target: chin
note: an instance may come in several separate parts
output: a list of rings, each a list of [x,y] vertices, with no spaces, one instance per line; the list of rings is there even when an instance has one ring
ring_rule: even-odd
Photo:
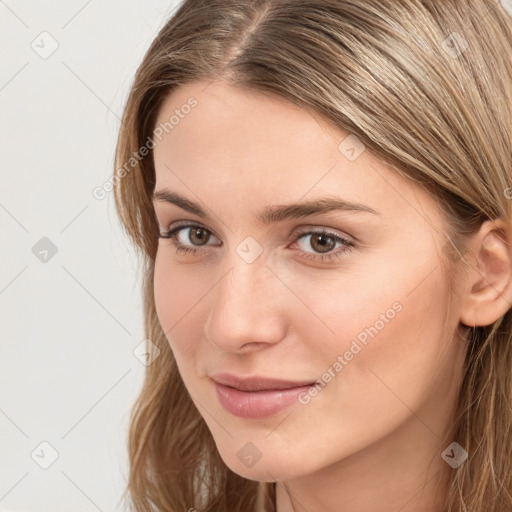
[[[246,479],[264,482],[284,481],[304,475],[308,470],[294,463],[290,456],[290,451],[285,451],[281,454],[274,451],[270,457],[265,457],[265,454],[261,454],[261,458],[255,462],[248,459],[244,462],[244,453],[240,454],[240,459],[238,454],[229,453],[227,456],[220,451],[222,459],[231,471]]]

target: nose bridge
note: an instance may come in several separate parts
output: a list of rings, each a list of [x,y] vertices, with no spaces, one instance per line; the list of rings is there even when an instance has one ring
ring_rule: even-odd
[[[263,254],[250,264],[236,253],[228,261],[229,270],[220,280],[215,287],[211,301],[211,308],[205,328],[207,337],[216,345],[226,351],[236,351],[244,345],[250,343],[276,343],[282,338],[284,330],[279,304],[276,299],[279,295],[279,281],[267,267]]]

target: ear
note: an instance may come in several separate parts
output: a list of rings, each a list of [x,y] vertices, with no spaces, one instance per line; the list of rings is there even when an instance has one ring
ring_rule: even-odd
[[[512,234],[511,226],[498,219],[491,221],[484,221],[479,230],[472,238],[465,259],[472,265],[468,272],[461,307],[461,314],[460,321],[468,327],[485,326],[490,325],[503,316],[512,306]]]

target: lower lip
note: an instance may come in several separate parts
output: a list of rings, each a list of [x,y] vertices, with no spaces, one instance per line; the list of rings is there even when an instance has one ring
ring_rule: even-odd
[[[297,401],[300,394],[308,391],[311,385],[279,390],[251,391],[243,391],[214,382],[218,398],[222,406],[230,413],[238,417],[254,419],[263,418],[277,413],[285,409]]]

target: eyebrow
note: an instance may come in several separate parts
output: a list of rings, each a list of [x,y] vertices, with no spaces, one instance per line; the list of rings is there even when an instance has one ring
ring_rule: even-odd
[[[377,211],[365,205],[359,203],[349,202],[337,197],[331,196],[327,196],[309,201],[295,204],[281,205],[274,205],[266,207],[262,212],[256,215],[257,219],[264,224],[270,224],[282,221],[288,219],[300,218],[312,215],[334,211],[367,212],[372,214],[381,215]],[[175,192],[165,189],[153,192],[153,202],[159,201],[173,204],[190,213],[197,215],[202,218],[208,218],[208,215],[200,205]]]

